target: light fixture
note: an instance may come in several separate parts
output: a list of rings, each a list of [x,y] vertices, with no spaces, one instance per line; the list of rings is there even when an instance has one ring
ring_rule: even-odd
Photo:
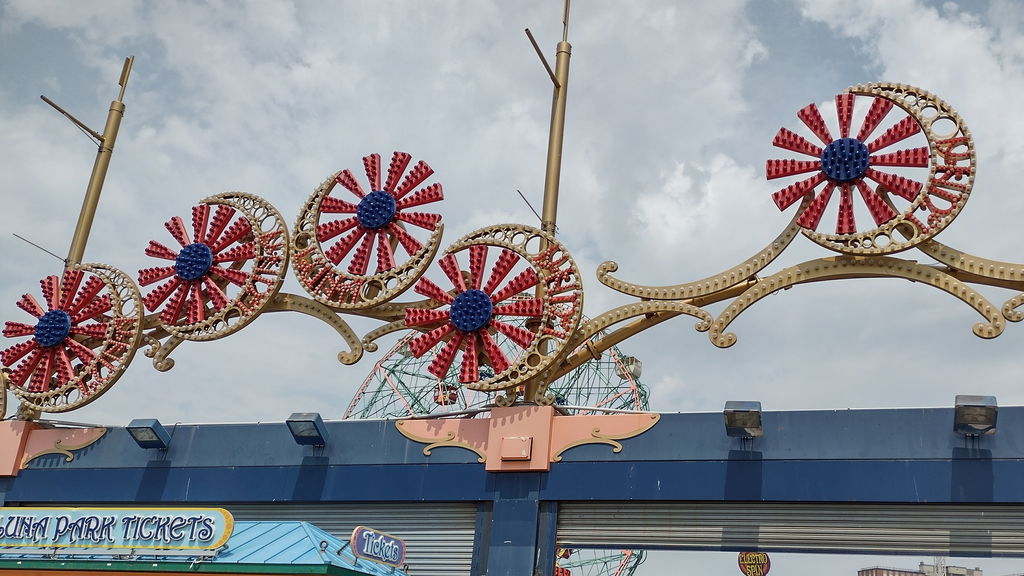
[[[727,401],[723,412],[727,435],[731,437],[750,438],[763,436],[763,431],[761,419],[761,403],[757,401]]]
[[[170,442],[170,436],[166,430],[157,419],[133,419],[125,428],[139,446],[146,449],[155,449],[166,450]]]
[[[998,408],[995,396],[957,395],[955,399],[954,432],[966,436],[977,436],[994,434],[996,430],[996,424]]]
[[[325,425],[319,413],[294,413],[285,421],[296,443],[302,445],[324,446],[326,444],[327,432]]]

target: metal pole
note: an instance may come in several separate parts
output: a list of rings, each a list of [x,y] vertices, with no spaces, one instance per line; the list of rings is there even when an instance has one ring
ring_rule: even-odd
[[[571,46],[567,40],[568,26],[569,0],[566,0],[564,7],[563,26],[563,37],[556,47],[556,57],[552,108],[547,158],[542,215],[542,230],[554,236],[557,228],[556,220],[565,119]],[[524,399],[528,404],[538,402],[537,394],[540,383],[532,381],[525,384]],[[537,291],[538,297],[542,296],[543,286],[538,286]],[[546,354],[546,348],[542,343],[539,353]],[[548,242],[542,242],[541,251],[548,248]]]
[[[110,107],[92,172],[65,265],[66,269],[81,263],[110,161],[125,108],[122,101],[133,58],[127,58],[125,62],[120,80],[121,89],[117,100],[112,101]]]

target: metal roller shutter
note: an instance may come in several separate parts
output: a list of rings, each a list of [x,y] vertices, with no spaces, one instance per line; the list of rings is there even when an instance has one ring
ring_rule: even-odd
[[[237,520],[299,520],[309,522],[343,540],[348,540],[354,528],[361,525],[371,527],[401,538],[406,542],[408,571],[411,576],[439,576],[470,575],[477,508],[476,503],[326,503],[322,504],[262,504],[225,506]]]
[[[1024,505],[772,503],[596,502],[564,502],[558,507],[557,544],[564,547],[606,547],[610,545],[644,549],[663,548],[680,549],[788,551],[795,552],[843,552],[980,556],[1003,555],[1024,555]]]

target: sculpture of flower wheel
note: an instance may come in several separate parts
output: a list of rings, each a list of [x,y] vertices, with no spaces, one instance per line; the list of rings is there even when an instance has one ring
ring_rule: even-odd
[[[237,331],[253,320],[280,289],[288,262],[287,245],[287,225],[277,210],[259,197],[238,192],[229,192],[205,199],[192,209],[191,235],[180,217],[172,217],[164,225],[181,248],[173,249],[151,240],[145,252],[148,256],[173,261],[172,265],[139,270],[139,284],[144,287],[164,280],[144,297],[145,308],[152,312],[160,309],[158,319],[161,326],[170,333],[183,339],[198,341],[216,339]]]
[[[64,412],[80,407],[94,400],[113,385],[127,367],[139,345],[142,321],[142,301],[138,290],[128,276],[116,269],[98,264],[87,264],[68,269],[61,276],[51,275],[41,280],[43,303],[26,293],[16,304],[36,319],[34,324],[7,321],[2,335],[9,338],[30,338],[0,351],[0,361],[11,369],[7,384],[15,395],[27,406],[44,412]]]
[[[394,152],[382,187],[381,180],[381,157],[376,153],[362,158],[370,189],[368,193],[348,169],[330,176],[311,196],[297,222],[293,235],[294,267],[296,276],[307,292],[317,301],[339,309],[363,309],[393,299],[412,285],[422,274],[438,250],[442,229],[440,214],[407,211],[411,208],[443,200],[443,191],[440,182],[415,190],[433,174],[433,170],[422,160],[405,174],[412,157],[405,152]],[[339,184],[359,201],[354,203],[331,194]],[[425,230],[418,238],[406,228],[406,224]],[[396,257],[395,249],[400,245],[408,258],[404,261]],[[371,259],[376,261],[375,272],[369,273]]]
[[[782,211],[809,195],[814,198],[797,220],[805,235],[825,247],[846,254],[881,254],[897,252],[917,245],[938,233],[954,219],[969,198],[975,172],[974,142],[964,122],[949,105],[928,92],[902,84],[877,83],[852,87],[836,97],[838,139],[833,134],[814,103],[798,111],[798,116],[823,147],[783,127],[772,140],[775,146],[815,158],[811,160],[767,160],[766,173],[768,180],[809,173],[813,174],[774,193],[772,198]],[[837,191],[839,196],[834,233],[816,231]],[[871,136],[884,125],[893,107],[899,110],[898,118],[889,119],[888,128],[875,138]],[[862,209],[854,202],[855,190],[862,200]],[[856,136],[850,132],[860,122]],[[870,217],[872,224],[861,224]]]
[[[436,308],[411,308],[406,311],[405,325],[427,331],[409,342],[410,351],[418,358],[436,348],[428,372],[442,379],[461,352],[459,382],[470,389],[484,391],[504,390],[521,385],[540,374],[567,353],[565,343],[578,325],[582,314],[583,294],[579,271],[569,254],[553,237],[539,230],[524,226],[505,225],[486,228],[470,234],[453,244],[438,263],[454,290],[446,291],[426,277],[420,279],[413,290],[441,305]],[[502,319],[510,316],[527,317],[524,327],[517,326]],[[463,253],[468,266],[465,272],[459,258]],[[529,290],[529,297],[513,298]]]

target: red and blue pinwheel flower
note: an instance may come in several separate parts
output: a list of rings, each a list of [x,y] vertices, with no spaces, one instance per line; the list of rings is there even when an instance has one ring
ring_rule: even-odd
[[[506,278],[522,257],[510,250],[503,248],[484,283],[484,271],[488,249],[485,245],[469,246],[470,260],[467,284],[455,255],[449,254],[438,261],[454,288],[454,296],[427,278],[421,278],[414,288],[415,292],[447,305],[447,309],[407,309],[405,319],[406,326],[413,327],[440,325],[410,341],[409,348],[416,357],[422,356],[441,342],[445,342],[428,367],[429,372],[439,378],[444,378],[460,350],[462,355],[459,377],[461,383],[472,383],[481,380],[481,360],[498,374],[508,369],[512,362],[494,337],[497,332],[523,350],[530,347],[536,336],[534,332],[499,320],[500,316],[541,317],[545,309],[542,298],[514,298],[521,293],[537,285],[540,280],[534,268],[528,267],[507,282]]]
[[[226,205],[218,205],[211,218],[210,204],[195,205],[192,210],[193,235],[191,239],[182,218],[175,216],[164,225],[181,247],[177,252],[156,241],[151,241],[145,251],[147,256],[174,261],[173,265],[144,269],[139,272],[139,285],[146,286],[161,280],[169,279],[145,296],[143,302],[150,312],[164,305],[159,317],[165,325],[194,324],[204,321],[208,314],[219,312],[233,300],[225,290],[229,283],[241,287],[243,292],[253,283],[253,274],[238,268],[235,264],[254,259],[256,254],[252,225],[238,210]]]
[[[797,220],[798,225],[810,230],[816,230],[835,191],[839,190],[839,206],[835,233],[841,235],[858,233],[854,213],[853,188],[857,190],[876,225],[880,226],[899,215],[877,189],[880,185],[910,203],[915,202],[922,190],[922,182],[877,169],[881,167],[922,168],[929,165],[929,150],[927,146],[881,153],[887,148],[921,132],[921,127],[914,117],[906,115],[875,139],[868,139],[894,106],[892,101],[878,97],[870,97],[871,104],[856,136],[850,137],[856,96],[850,92],[835,96],[840,138],[835,138],[826,125],[817,106],[810,104],[798,112],[798,117],[825,146],[820,146],[785,128],[781,128],[773,140],[775,146],[813,157],[813,160],[767,160],[766,171],[768,180],[808,173],[814,175],[777,191],[771,196],[780,210],[784,210],[809,194],[813,194],[813,199]]]
[[[414,192],[412,191],[434,173],[424,161],[419,161],[398,184],[412,158],[408,153],[394,152],[385,181],[381,186],[381,159],[379,154],[372,154],[363,158],[365,172],[371,191],[366,191],[350,171],[346,169],[338,174],[336,181],[360,200],[356,204],[331,196],[325,197],[320,206],[321,219],[323,214],[343,214],[351,216],[321,222],[316,229],[317,240],[323,245],[340,236],[325,252],[325,256],[336,266],[349,258],[347,273],[358,276],[366,275],[376,240],[377,273],[396,268],[396,262],[391,240],[396,240],[410,256],[416,254],[424,245],[401,226],[402,222],[432,231],[441,219],[440,214],[406,211],[410,208],[443,200],[442,184],[434,183]]]
[[[0,360],[4,365],[14,367],[9,377],[12,384],[27,391],[40,393],[58,389],[66,385],[79,375],[83,367],[98,363],[105,366],[108,372],[114,372],[116,366],[95,349],[103,347],[110,327],[110,321],[107,315],[113,308],[109,294],[101,294],[106,285],[99,277],[90,275],[87,280],[83,270],[70,269],[61,276],[51,275],[40,281],[45,304],[45,309],[31,294],[24,294],[16,305],[37,319],[35,324],[7,321],[2,335],[9,338],[32,337],[0,352]],[[101,384],[103,376],[97,373],[92,375],[90,385],[80,379],[81,392],[84,397]]]

